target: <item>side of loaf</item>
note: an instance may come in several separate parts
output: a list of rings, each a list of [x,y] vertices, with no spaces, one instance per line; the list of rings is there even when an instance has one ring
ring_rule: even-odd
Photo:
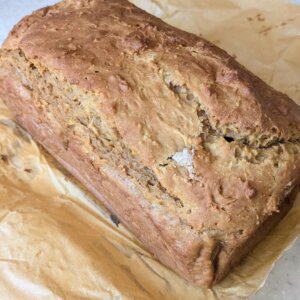
[[[285,95],[273,89],[242,66],[224,51],[201,38],[172,27],[123,0],[67,0],[38,11],[20,21],[11,32],[0,52],[0,96],[14,114],[16,120],[23,127],[120,219],[124,225],[136,235],[160,261],[194,284],[208,286],[222,279],[275,225],[287,212],[293,203],[300,181],[300,107]]]

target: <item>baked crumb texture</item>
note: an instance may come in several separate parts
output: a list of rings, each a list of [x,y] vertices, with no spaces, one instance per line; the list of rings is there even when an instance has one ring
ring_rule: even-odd
[[[196,285],[209,286],[221,279],[274,225],[288,210],[292,203],[295,189],[299,184],[300,108],[284,94],[276,91],[243,67],[224,51],[201,38],[174,28],[125,1],[119,0],[76,0],[62,2],[54,6],[42,9],[23,19],[11,32],[0,53],[0,95],[13,112],[17,121],[73,174],[78,178],[112,211],[113,215],[131,230],[159,260]]]

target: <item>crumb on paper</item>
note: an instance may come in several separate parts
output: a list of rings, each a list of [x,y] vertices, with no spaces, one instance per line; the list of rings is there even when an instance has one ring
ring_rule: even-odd
[[[266,26],[268,27],[263,27],[259,32],[259,34],[267,35],[273,28],[273,26]]]
[[[5,162],[6,163],[8,163],[8,155],[4,154],[1,154],[1,160]]]
[[[265,17],[261,16],[263,15],[259,13],[256,15],[256,19],[261,22],[265,21]]]
[[[28,168],[26,168],[25,167],[24,172],[31,173],[32,171],[32,169]]]

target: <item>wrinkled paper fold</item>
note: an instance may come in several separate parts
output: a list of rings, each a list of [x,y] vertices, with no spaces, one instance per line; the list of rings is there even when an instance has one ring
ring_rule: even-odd
[[[209,299],[234,299],[248,297],[262,286],[277,259],[290,246],[300,233],[300,196],[289,214],[255,250],[223,281],[212,290],[202,289],[188,284],[178,276],[157,262],[137,240],[120,224],[118,228],[110,219],[109,213],[103,208],[93,204],[93,197],[32,140],[30,136],[12,122],[11,116],[4,104],[0,101],[0,299],[7,299]],[[300,41],[299,37],[300,19],[300,7],[290,4],[286,1],[272,0],[257,1],[251,0],[168,0],[135,0],[134,3],[175,26],[202,36],[215,43],[237,57],[239,61],[274,87],[286,93],[300,104]]]

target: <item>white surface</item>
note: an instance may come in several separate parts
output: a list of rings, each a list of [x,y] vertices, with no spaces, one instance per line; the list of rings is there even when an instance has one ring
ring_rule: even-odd
[[[292,248],[284,254],[282,258],[277,262],[272,272],[263,288],[251,299],[253,300],[300,300],[300,286],[299,282],[300,274],[300,239],[298,239]],[[44,6],[54,4],[57,0],[7,0],[0,0],[0,43],[1,45],[9,31],[15,23],[25,15],[30,13],[34,10]],[[300,0],[294,0],[295,3],[300,3]]]
[[[279,261],[275,265],[275,266],[267,280],[264,286],[251,300],[296,300],[300,299],[300,287],[299,283],[300,279],[300,239],[298,239],[291,249],[287,251]]]
[[[57,0],[0,0],[0,44],[2,44],[7,35],[9,31],[14,25],[18,21],[24,16],[31,13],[32,11],[48,5],[51,5],[59,1]]]

